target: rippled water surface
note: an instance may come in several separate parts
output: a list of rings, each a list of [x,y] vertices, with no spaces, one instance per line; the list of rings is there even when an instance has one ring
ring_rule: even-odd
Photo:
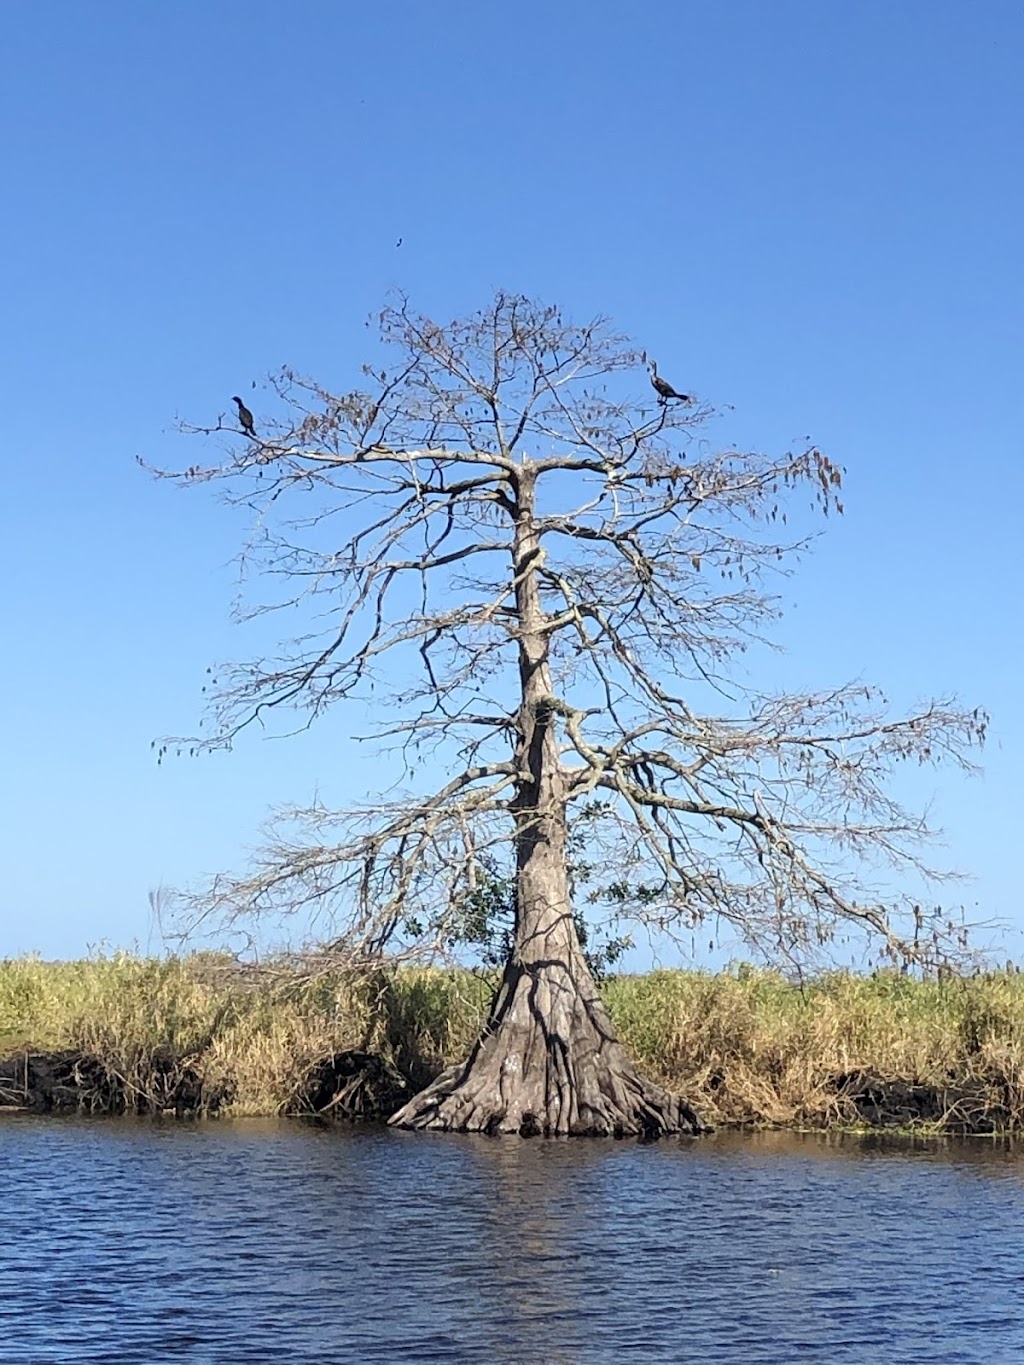
[[[1024,1361],[1024,1155],[993,1146],[886,1146],[815,1138],[718,1136],[695,1144],[511,1141],[317,1130],[296,1125],[81,1123],[8,1116],[0,1120],[0,1361],[39,1362],[353,1362],[851,1362]]]

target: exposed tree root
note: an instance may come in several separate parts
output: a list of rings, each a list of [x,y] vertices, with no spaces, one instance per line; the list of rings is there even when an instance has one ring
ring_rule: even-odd
[[[671,1133],[700,1134],[708,1129],[691,1107],[641,1076],[614,1035],[608,1015],[581,957],[571,954],[576,971],[559,961],[508,964],[486,1028],[467,1061],[446,1071],[393,1115],[389,1123],[403,1128],[519,1135],[658,1136]]]

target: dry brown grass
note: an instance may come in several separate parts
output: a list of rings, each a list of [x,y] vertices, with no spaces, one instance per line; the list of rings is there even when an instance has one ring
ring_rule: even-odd
[[[20,1051],[78,1050],[96,1058],[129,1088],[151,1086],[156,1057],[170,1053],[197,1071],[210,1092],[227,1095],[226,1113],[253,1116],[287,1112],[322,1059],[352,1047],[384,1052],[416,1086],[466,1053],[485,1016],[491,984],[466,971],[406,970],[355,985],[333,974],[308,982],[282,972],[242,973],[227,959],[211,955],[156,960],[119,954],[76,962],[46,963],[30,957],[0,963],[0,1057]],[[1004,1126],[1024,1128],[1024,976],[1008,972],[926,983],[891,973],[870,977],[834,973],[800,990],[773,973],[742,968],[717,974],[665,971],[608,981],[605,994],[623,1040],[648,1072],[688,1099],[715,1123],[826,1126],[850,1121],[849,1109],[836,1093],[836,1076],[857,1072],[933,1086],[974,1085],[1007,1117]]]
[[[714,975],[667,972],[616,980],[607,987],[608,1002],[623,1039],[639,1059],[667,1085],[690,1098],[712,1121],[787,1126],[830,1126],[850,1119],[836,1092],[836,1077],[862,1071],[885,1081],[900,1079],[920,1085],[989,1088],[993,1105],[1009,1109],[1014,1127],[1024,1126],[1024,975],[1004,972],[926,983],[893,972],[869,977],[838,972],[800,990],[774,973],[743,969]]]
[[[311,981],[283,970],[240,972],[231,959],[210,954],[156,960],[122,953],[72,962],[45,962],[30,957],[0,962],[0,1058],[28,1051],[35,1053],[79,1052],[100,1062],[104,1073],[130,1096],[154,1093],[154,1079],[168,1053],[201,1076],[207,1094],[227,1097],[222,1111],[236,1117],[279,1114],[295,1106],[310,1076],[324,1059],[349,1049],[383,1050],[412,1078],[426,1078],[469,1046],[484,1017],[490,987],[469,973],[422,970],[356,983],[329,972]]]

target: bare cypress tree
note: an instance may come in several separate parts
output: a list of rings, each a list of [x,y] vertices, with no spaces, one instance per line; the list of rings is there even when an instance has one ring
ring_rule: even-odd
[[[741,681],[736,655],[764,637],[777,612],[770,585],[808,538],[784,527],[793,492],[809,489],[813,509],[839,511],[840,471],[815,447],[776,456],[711,447],[706,434],[711,410],[691,401],[660,403],[649,387],[644,356],[600,321],[581,327],[529,299],[500,293],[480,314],[441,327],[399,301],[378,319],[388,365],[364,367],[365,386],[339,396],[286,370],[275,381],[282,419],[261,418],[258,444],[230,441],[221,462],[166,475],[190,484],[224,480],[226,499],[256,514],[246,557],[258,584],[284,584],[283,594],[248,611],[293,606],[309,629],[280,653],[221,671],[204,747],[230,746],[246,727],[291,710],[310,723],[343,698],[372,697],[410,784],[400,798],[338,814],[316,808],[285,812],[254,866],[181,899],[187,922],[236,926],[261,916],[318,910],[329,917],[332,960],[353,970],[438,951],[508,857],[514,886],[512,947],[486,1028],[469,1057],[410,1101],[391,1121],[404,1127],[547,1134],[700,1131],[694,1111],[642,1077],[617,1041],[575,932],[567,841],[571,818],[583,818],[589,852],[589,898],[666,932],[689,932],[708,920],[733,926],[755,950],[806,965],[845,936],[862,937],[895,963],[931,966],[959,950],[960,926],[872,890],[866,871],[881,862],[924,871],[919,849],[929,830],[886,789],[897,762],[950,760],[966,769],[986,718],[947,701],[892,719],[880,694],[859,684],[811,695],[771,695]],[[416,763],[444,776],[431,791],[412,781]]]

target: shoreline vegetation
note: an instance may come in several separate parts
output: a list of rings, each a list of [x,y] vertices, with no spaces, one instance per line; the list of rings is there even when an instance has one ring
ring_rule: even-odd
[[[244,969],[226,956],[207,953],[157,959],[119,953],[79,961],[45,962],[33,956],[0,961],[0,1108],[101,1113],[172,1113],[182,1117],[302,1115],[341,1119],[383,1120],[445,1067],[464,1058],[485,1018],[495,977],[460,969],[400,969],[355,982],[337,973],[298,973],[283,965]],[[649,1076],[693,1105],[706,1121],[718,1127],[901,1130],[938,1134],[1008,1134],[1024,1130],[1024,976],[1012,969],[924,982],[892,971],[866,976],[833,972],[799,988],[775,973],[742,965],[719,973],[667,970],[609,978],[601,989],[622,1042]]]

